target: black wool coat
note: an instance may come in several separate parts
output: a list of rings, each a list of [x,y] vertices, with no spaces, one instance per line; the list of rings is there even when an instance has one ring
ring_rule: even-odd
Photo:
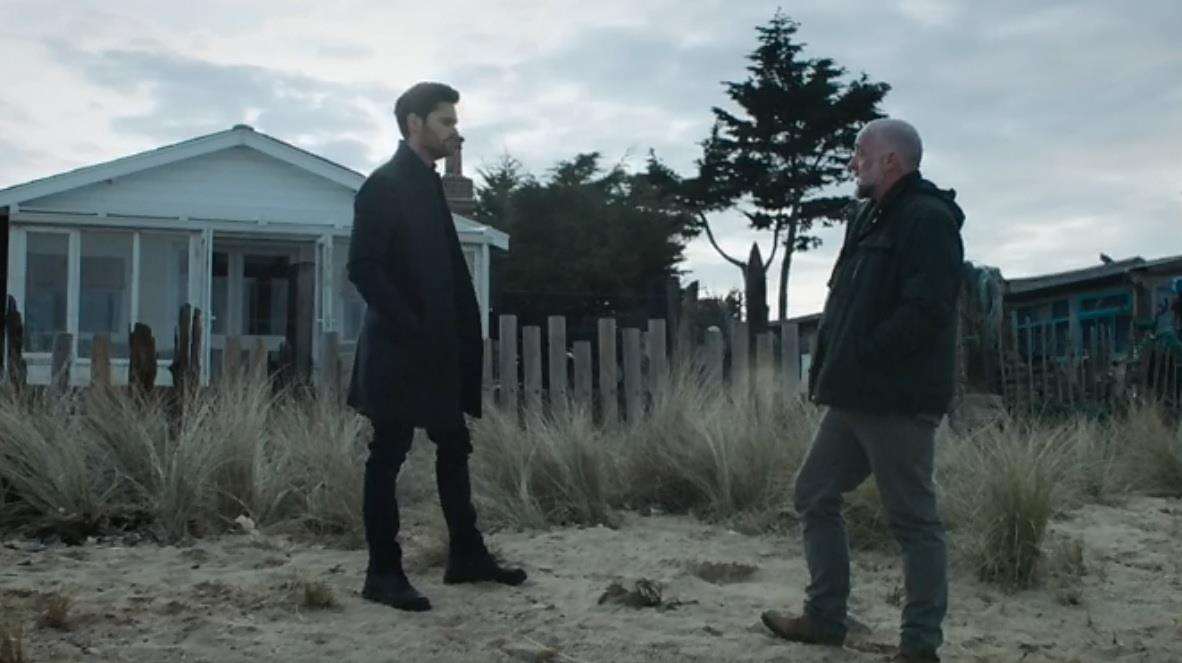
[[[401,423],[423,428],[452,429],[464,426],[463,412],[478,418],[481,413],[482,324],[475,291],[438,175],[403,141],[392,159],[375,170],[364,182],[354,200],[354,220],[347,265],[348,277],[368,305],[357,346],[347,403],[377,423]]]

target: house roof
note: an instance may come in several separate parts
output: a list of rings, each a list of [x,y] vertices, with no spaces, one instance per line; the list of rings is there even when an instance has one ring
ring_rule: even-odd
[[[1007,294],[1023,294],[1104,279],[1119,275],[1145,265],[1146,261],[1139,256],[1131,258],[1080,269],[1024,278],[1006,280]]]
[[[1147,261],[1143,264],[1132,269],[1135,271],[1153,273],[1169,273],[1177,271],[1182,272],[1182,255],[1178,255],[1157,259]]]
[[[245,146],[354,190],[358,190],[365,178],[362,174],[325,158],[255,130],[248,125],[239,124],[228,130],[197,137],[102,163],[82,167],[0,190],[0,206],[8,206],[184,160],[238,146]]]
[[[354,191],[358,190],[366,178],[363,174],[311,152],[255,130],[248,125],[239,124],[227,130],[194,138],[109,161],[79,168],[6,188],[0,190],[0,207],[18,207],[21,203],[72,190],[235,147],[244,146]],[[508,248],[508,235],[469,218],[453,214],[458,231],[466,235],[479,235],[487,238],[489,243],[503,249]]]

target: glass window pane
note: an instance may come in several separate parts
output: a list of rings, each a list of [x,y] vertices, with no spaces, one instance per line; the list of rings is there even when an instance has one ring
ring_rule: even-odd
[[[243,278],[243,308],[244,334],[249,335],[286,335],[288,296],[290,288],[290,259],[286,256],[247,255],[244,257]]]
[[[26,290],[24,318],[24,350],[30,352],[52,352],[54,334],[66,331],[67,288],[69,240],[66,234],[29,232],[27,238]]]
[[[128,232],[81,231],[81,244],[78,355],[83,358],[90,357],[94,335],[105,334],[110,337],[111,358],[128,358],[128,333],[130,329],[132,262],[132,234]],[[159,344],[159,332],[153,329]]]
[[[335,290],[334,305],[337,328],[340,332],[342,342],[353,342],[358,338],[363,320],[366,304],[353,284],[349,281],[347,273],[348,240],[337,240],[334,244],[333,256],[334,260],[334,281]]]
[[[189,240],[187,236],[145,233],[141,235],[139,310],[139,320],[151,328],[155,337],[157,353],[160,359],[171,360],[174,355],[177,329],[181,305],[188,303],[189,265]]]

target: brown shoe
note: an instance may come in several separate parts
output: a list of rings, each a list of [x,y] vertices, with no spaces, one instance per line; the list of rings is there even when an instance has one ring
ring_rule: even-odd
[[[937,663],[941,660],[935,651],[927,650],[913,651],[900,648],[890,660],[891,662],[902,663]]]
[[[762,623],[778,637],[795,642],[836,646],[844,645],[845,636],[821,631],[810,618],[804,615],[794,617],[777,611],[767,611],[761,614]]]

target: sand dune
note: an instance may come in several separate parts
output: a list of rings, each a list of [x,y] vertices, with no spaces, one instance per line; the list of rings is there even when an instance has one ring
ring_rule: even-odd
[[[436,603],[432,613],[406,614],[362,601],[358,595],[365,562],[363,551],[345,551],[257,533],[221,536],[179,548],[115,537],[72,548],[13,539],[0,546],[0,596],[7,621],[23,621],[28,661],[252,661],[414,662],[423,661],[880,661],[894,646],[901,586],[898,561],[888,552],[860,552],[855,555],[854,634],[844,649],[807,647],[776,640],[758,624],[761,609],[799,606],[806,574],[797,536],[747,536],[685,517],[625,515],[620,528],[573,528],[542,532],[498,532],[489,538],[505,557],[525,563],[532,579],[520,588],[442,585],[438,542],[412,522],[407,531],[408,566],[417,585]],[[954,571],[945,661],[1182,661],[1182,500],[1136,497],[1119,506],[1088,506],[1052,524],[1047,550],[1072,539],[1082,542],[1082,567],[1048,578],[1039,589],[1010,594],[976,581],[967,570]],[[659,583],[663,606],[638,608],[598,601],[612,582],[628,588],[641,578]],[[73,597],[65,631],[35,624],[48,595],[59,593]],[[309,581],[329,586],[339,606],[327,609],[303,608],[304,586]],[[725,577],[707,582],[703,567]]]

